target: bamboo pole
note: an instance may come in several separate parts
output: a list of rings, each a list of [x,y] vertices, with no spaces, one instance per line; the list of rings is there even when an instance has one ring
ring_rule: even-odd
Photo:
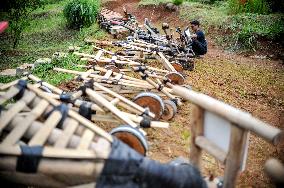
[[[112,142],[112,137],[108,134],[102,129],[98,127],[94,124],[88,120],[84,118],[77,113],[72,110],[69,110],[68,113],[68,115],[78,121],[84,126],[90,129],[100,135],[104,137],[109,141]],[[34,92],[39,96],[43,98],[53,105],[56,106],[60,104],[61,103],[53,99],[48,97],[45,93],[41,91],[37,88],[29,84],[27,86],[30,90]]]
[[[261,137],[275,145],[279,145],[279,140],[277,140],[278,135],[280,135],[282,131],[279,129],[261,121],[255,118],[250,114],[246,112],[242,111],[222,102],[215,99],[204,94],[199,93],[185,88],[184,87],[172,85],[172,90],[174,94],[178,95],[187,100],[207,110],[224,118],[242,128],[253,132],[257,135]]]
[[[146,111],[144,108],[131,101],[120,95],[116,93],[111,90],[104,87],[97,83],[94,83],[94,86],[101,89],[101,90],[105,91],[109,94],[119,99],[130,106],[134,108],[142,113]],[[149,112],[149,116],[153,118],[156,116],[151,112]]]
[[[203,128],[204,116],[204,111],[201,107],[194,105],[192,107],[191,126],[191,131],[192,135],[191,137],[190,156],[190,162],[199,169],[201,169],[201,161],[202,149],[196,145],[196,138],[203,135],[204,127]]]

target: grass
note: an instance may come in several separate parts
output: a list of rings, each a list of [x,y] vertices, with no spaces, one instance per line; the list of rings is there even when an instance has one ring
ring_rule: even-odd
[[[181,9],[180,13],[180,17],[185,20],[192,20],[197,19],[201,21],[203,27],[206,32],[206,34],[211,36],[212,38],[216,38],[220,45],[224,47],[229,48],[233,50],[245,50],[254,51],[260,47],[261,47],[259,41],[275,41],[280,42],[284,32],[284,18],[283,14],[273,14],[263,15],[252,13],[231,14],[230,12],[229,4],[225,1],[218,1],[212,5],[204,4],[197,2],[188,2],[184,3]],[[190,14],[187,13],[190,9]]]
[[[172,0],[141,0],[139,3],[139,5],[158,5],[162,3],[172,2]]]
[[[12,49],[11,37],[8,32],[4,33],[1,37],[0,44],[1,48],[0,69],[1,70],[8,68],[15,68],[24,63],[33,63],[36,59],[45,57],[50,58],[52,54],[58,51],[65,51],[71,45],[81,46],[84,44],[83,40],[87,37],[100,39],[105,37],[106,33],[99,28],[98,24],[94,24],[87,28],[83,28],[79,30],[73,30],[66,27],[66,22],[63,16],[63,7],[69,1],[63,0],[55,3],[46,4],[44,8],[40,8],[34,11],[32,15],[32,19],[29,26],[23,31],[21,41],[20,39],[19,45],[16,49]],[[50,79],[52,83],[60,83],[54,80],[63,80],[66,78],[70,78],[65,74],[46,74],[50,76],[45,76],[46,72],[43,72],[43,77],[49,80]],[[12,79],[13,78],[7,78],[0,76],[0,84]],[[39,73],[40,71],[35,70]]]

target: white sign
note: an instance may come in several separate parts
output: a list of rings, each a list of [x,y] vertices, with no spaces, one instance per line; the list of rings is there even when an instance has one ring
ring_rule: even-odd
[[[204,116],[204,137],[205,137],[221,149],[226,153],[228,153],[229,149],[230,142],[231,128],[231,123],[225,119],[217,115],[207,111],[205,111]],[[244,144],[241,170],[242,172],[245,168],[246,161],[247,157],[248,145],[248,141],[249,136],[247,134],[246,143]]]

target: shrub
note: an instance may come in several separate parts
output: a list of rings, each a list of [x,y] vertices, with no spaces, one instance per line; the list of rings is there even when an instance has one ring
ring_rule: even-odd
[[[95,22],[97,14],[98,14],[100,7],[100,1],[98,0],[72,0],[65,6],[63,11],[64,15],[67,20],[67,23],[69,27],[79,29],[77,28],[81,28],[85,26],[89,26],[93,23]]]
[[[3,14],[5,19],[9,20],[9,27],[13,37],[13,48],[16,48],[21,37],[22,32],[29,24],[31,12],[43,5],[43,1],[39,0],[3,0],[5,1],[1,2],[1,6],[0,11],[1,9],[1,14]]]
[[[183,2],[183,0],[173,0],[173,4],[177,5],[181,5]]]
[[[270,12],[270,10],[269,3],[265,0],[229,0],[229,7],[232,13],[243,13],[241,12],[251,13],[266,14]]]

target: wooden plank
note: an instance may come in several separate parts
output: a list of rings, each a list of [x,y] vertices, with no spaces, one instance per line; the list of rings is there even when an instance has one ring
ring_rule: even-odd
[[[79,123],[76,121],[69,118],[68,117],[64,123],[65,124],[66,124],[65,128],[59,138],[60,139],[57,139],[54,145],[55,147],[60,148],[65,148],[68,144],[68,143],[70,140],[75,131],[78,127]]]
[[[3,113],[0,117],[0,132],[2,132],[2,131],[13,118],[14,116],[22,110],[34,99],[36,95],[34,93],[27,91],[23,94],[25,95],[8,110],[9,111],[3,112]]]
[[[235,125],[232,125],[231,130],[231,134],[229,151],[226,160],[224,176],[224,182],[223,187],[226,188],[231,188],[235,187],[235,185],[238,173],[240,169],[242,160],[243,153],[244,151],[243,146],[246,140],[246,134],[244,130],[239,127]]]
[[[203,135],[203,131],[204,111],[202,108],[196,105],[192,105],[191,125],[191,132],[192,136],[191,137],[190,156],[190,162],[195,166],[200,169],[201,165],[201,161],[202,149],[196,145],[195,141],[198,136],[202,136]]]
[[[60,112],[56,110],[57,111],[52,112],[52,113],[47,119],[44,124],[44,125],[31,139],[28,144],[29,146],[40,145],[44,145],[50,134],[55,127],[56,127],[62,116]]]
[[[88,149],[95,135],[93,132],[88,129],[86,129],[83,134],[80,140],[80,142],[77,148],[78,149]]]
[[[43,113],[49,104],[46,100],[42,99],[34,109],[30,112],[29,113],[26,118],[22,121],[20,126],[16,126],[9,134],[2,143],[2,144],[7,145],[12,145],[16,144],[16,142],[20,140],[20,139],[25,133],[31,124]]]

